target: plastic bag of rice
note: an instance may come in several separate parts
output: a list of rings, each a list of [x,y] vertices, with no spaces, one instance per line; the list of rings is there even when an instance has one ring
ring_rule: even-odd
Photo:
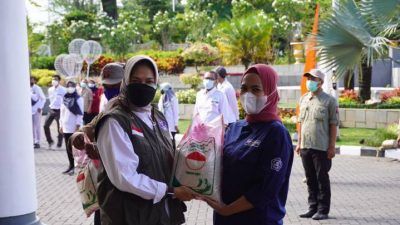
[[[210,197],[215,200],[221,202],[220,193],[221,193],[220,189],[222,162],[222,154],[224,131],[225,130],[222,116],[218,117],[212,121],[206,124],[202,123],[197,115],[193,118],[193,122],[178,145],[175,155],[172,182],[172,186],[177,187],[183,185],[189,187],[196,192],[202,195]]]

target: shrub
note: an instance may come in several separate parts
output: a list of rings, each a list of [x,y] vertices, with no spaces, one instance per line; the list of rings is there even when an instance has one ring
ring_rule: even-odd
[[[369,146],[376,147],[377,147],[381,146],[382,142],[386,140],[393,139],[397,139],[397,136],[398,128],[397,124],[392,124],[394,125],[389,125],[389,126],[385,128],[381,128],[376,130],[373,136],[365,139],[365,144]]]
[[[387,104],[398,105],[400,104],[400,96],[393,96],[395,97],[389,98],[386,102]]]
[[[35,77],[37,80],[38,81],[37,84],[38,85],[42,87],[46,87],[50,86],[52,80],[52,76],[56,74],[56,71],[52,70],[44,69],[34,69],[32,70],[31,71],[31,76]]]
[[[279,111],[279,116],[282,118],[293,118],[291,117],[296,116],[296,109],[294,108],[280,108],[278,109]]]
[[[400,97],[400,88],[397,88],[391,91],[383,92],[381,95],[381,100],[382,102],[386,102],[392,98],[395,97]]]
[[[296,132],[296,123],[289,117],[282,117],[282,122],[289,132],[289,133],[293,133]]]
[[[90,66],[90,75],[92,75],[99,76],[103,67],[107,64],[110,63],[115,62],[115,60],[110,56],[105,56],[103,55],[91,65]],[[82,71],[86,71],[87,64],[84,62],[83,68]]]
[[[54,56],[39,56],[37,57],[31,57],[31,68],[34,69],[43,69],[54,70],[54,62],[56,57]]]
[[[208,44],[204,43],[195,43],[190,47],[185,50],[182,54],[182,56],[187,64],[191,64],[195,65],[197,72],[198,70],[198,66],[203,65],[209,65],[213,62],[219,58],[218,51],[218,49]]]
[[[128,54],[128,59],[136,55],[147,55],[154,59],[157,64],[158,68],[161,73],[172,74],[177,74],[182,73],[185,68],[184,60],[182,56],[181,55],[182,50],[172,51],[167,51],[147,50],[142,50],[144,51],[140,51],[133,53]]]
[[[342,90],[340,97],[338,97],[344,100],[349,100],[358,101],[359,97],[357,92],[354,90],[344,90],[343,92]]]
[[[197,92],[193,89],[188,89],[190,90],[183,90],[176,92],[176,95],[180,104],[195,104]]]
[[[200,85],[202,82],[202,78],[197,74],[181,74],[180,76],[180,80],[183,84],[188,85],[190,85],[192,90],[193,89],[196,90],[199,84]]]

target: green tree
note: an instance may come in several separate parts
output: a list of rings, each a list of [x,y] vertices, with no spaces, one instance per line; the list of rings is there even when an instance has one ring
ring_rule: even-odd
[[[131,50],[133,45],[140,43],[144,40],[141,39],[146,31],[142,24],[148,23],[147,15],[142,12],[138,10],[136,11],[122,11],[119,17],[118,21],[115,25],[111,27],[106,29],[102,36],[103,41],[109,49],[121,59]]]
[[[39,46],[43,44],[45,37],[45,35],[34,31],[33,28],[35,25],[34,23],[33,25],[27,17],[27,23],[28,37],[28,41],[29,55],[31,56],[38,50]]]
[[[353,0],[343,0],[337,4],[332,15],[320,23],[320,31],[317,37],[319,44],[321,59],[328,68],[335,68],[337,72],[338,77],[345,75],[349,70],[351,71],[358,67],[359,75],[360,100],[363,102],[370,99],[371,87],[371,67],[372,63],[376,58],[384,55],[389,43],[388,37],[398,36],[398,28],[400,23],[398,15],[400,15],[400,1],[396,0],[387,0],[383,1],[375,0],[361,0],[358,6]]]
[[[213,15],[215,12],[218,17],[218,19],[222,20],[223,19],[227,19],[231,17],[232,1],[233,0],[187,0],[187,2],[186,6],[191,10],[197,11],[198,12],[203,11],[207,12],[208,15]]]
[[[244,65],[246,69],[248,68],[251,63],[269,63],[272,59],[271,52],[271,39],[274,20],[266,16],[264,12],[258,11],[251,15],[238,18],[234,18],[230,21],[221,23],[215,33],[217,47],[218,47],[225,63],[230,64],[239,62]]]
[[[83,11],[87,12],[96,13],[98,12],[100,8],[100,4],[96,1],[90,0],[49,0],[49,11],[55,13],[59,15],[64,15],[69,13],[73,11]]]

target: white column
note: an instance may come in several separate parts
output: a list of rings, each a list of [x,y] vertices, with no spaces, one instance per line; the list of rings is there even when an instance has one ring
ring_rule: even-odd
[[[37,208],[36,189],[33,146],[31,104],[30,99],[29,76],[29,63],[28,54],[27,35],[26,12],[24,0],[0,0],[0,38],[0,94],[1,98],[0,115],[0,224],[20,225],[29,224],[41,224],[36,218],[35,212]]]

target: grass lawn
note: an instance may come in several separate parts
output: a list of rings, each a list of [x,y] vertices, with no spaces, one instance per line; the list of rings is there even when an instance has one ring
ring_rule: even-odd
[[[278,107],[281,108],[296,108],[297,103],[278,103]]]
[[[376,130],[375,129],[357,128],[341,128],[340,131],[340,139],[341,140],[337,141],[337,146],[344,145],[350,145],[361,146],[360,141],[360,140],[365,139],[365,140],[373,137],[374,133]]]
[[[375,129],[359,128],[341,128],[340,131],[340,139],[341,140],[337,141],[337,146],[345,145],[360,146],[363,144],[359,144],[360,140],[365,139],[365,140],[373,137],[376,130]],[[179,120],[179,122],[178,126],[181,133],[182,134],[184,134],[189,126],[191,122],[191,120]]]
[[[178,127],[181,134],[184,134],[189,126],[191,122],[191,120],[189,120],[181,119],[183,120],[179,120]]]

